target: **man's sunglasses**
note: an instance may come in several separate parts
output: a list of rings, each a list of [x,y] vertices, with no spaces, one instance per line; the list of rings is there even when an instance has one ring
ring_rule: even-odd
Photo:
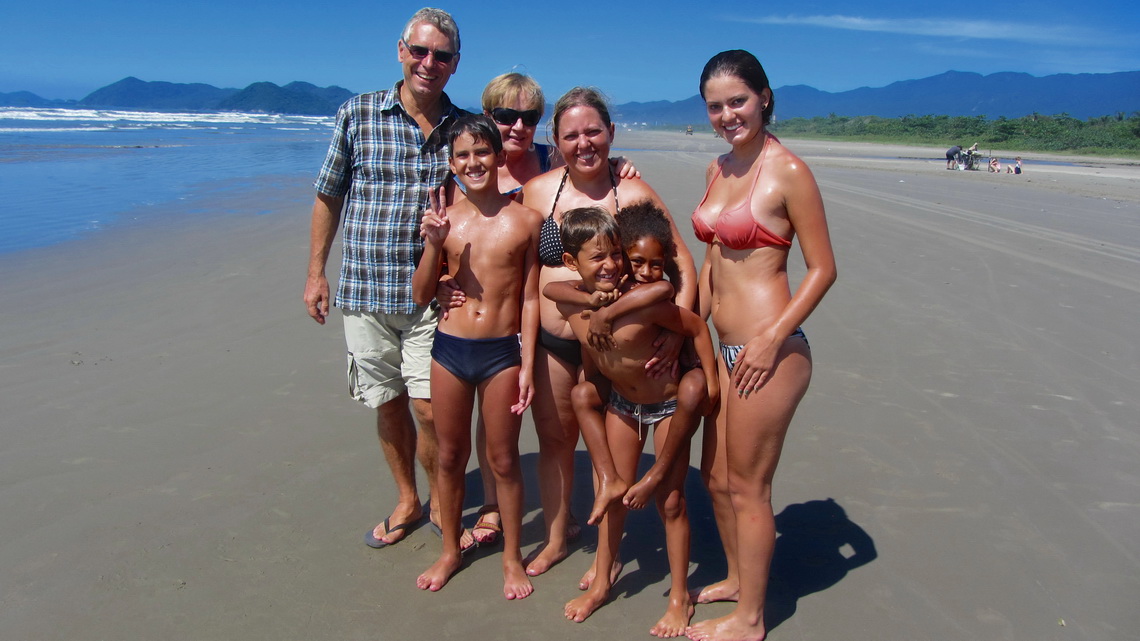
[[[437,62],[445,64],[451,62],[456,55],[455,53],[441,50],[432,50],[426,47],[419,45],[413,45],[404,40],[403,45],[409,51],[413,58],[418,60],[426,58],[430,53]]]
[[[541,118],[541,113],[535,109],[522,111],[506,108],[496,108],[491,110],[491,116],[496,123],[506,126],[512,126],[521,118],[524,126],[536,126]]]

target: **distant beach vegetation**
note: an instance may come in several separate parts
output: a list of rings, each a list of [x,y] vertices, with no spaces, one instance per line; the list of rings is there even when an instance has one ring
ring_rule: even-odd
[[[932,145],[967,145],[977,142],[984,146],[1030,151],[1071,153],[1092,155],[1140,157],[1140,110],[1128,114],[1122,113],[1083,120],[1064,114],[1045,116],[1037,113],[1016,119],[998,118],[934,115],[887,118],[872,116],[850,117],[832,114],[827,117],[795,118],[774,122],[770,128],[777,135],[813,139]]]

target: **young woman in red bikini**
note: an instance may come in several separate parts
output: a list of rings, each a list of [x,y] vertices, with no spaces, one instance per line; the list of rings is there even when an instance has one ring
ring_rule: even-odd
[[[714,512],[727,557],[728,577],[695,593],[695,602],[737,601],[736,609],[727,616],[691,625],[685,633],[693,640],[760,640],[766,636],[763,613],[769,568],[776,539],[771,497],[772,481],[788,426],[810,380],[812,367],[809,345],[799,328],[835,280],[836,269],[819,189],[808,167],[766,131],[775,104],[765,71],[752,54],[738,50],[719,53],[706,64],[699,84],[711,125],[733,148],[707,168],[707,192],[692,217],[695,234],[708,245],[700,281],[701,312],[711,316],[722,346],[718,365],[722,403],[713,429],[706,428],[701,470],[713,498]],[[793,295],[786,272],[792,238],[796,235],[808,270]]]

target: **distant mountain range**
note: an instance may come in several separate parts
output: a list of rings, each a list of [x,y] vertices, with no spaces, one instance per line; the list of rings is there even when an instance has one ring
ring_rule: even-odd
[[[803,85],[786,86],[775,89],[777,119],[835,115],[897,117],[909,115],[984,116],[1017,118],[1035,113],[1045,115],[1066,114],[1080,119],[1140,111],[1140,71],[1099,74],[1064,74],[1036,77],[1023,73],[1003,72],[985,76],[975,73],[950,71],[933,77],[896,82],[882,88],[862,88],[833,94]],[[97,90],[79,101],[47,100],[29,92],[0,93],[0,106],[105,108],[164,111],[232,111],[311,115],[332,115],[354,92],[337,86],[323,88],[300,81],[281,86],[268,82],[255,83],[243,89],[222,89],[201,83],[187,84],[144,81],[130,77]],[[642,122],[651,125],[698,125],[706,121],[704,104],[698,95],[681,101],[633,102],[614,106],[614,119],[623,123]]]
[[[37,107],[108,108],[114,109],[160,111],[226,111],[257,112],[302,115],[333,115],[342,103],[354,95],[350,90],[334,86],[323,88],[304,82],[293,82],[282,87],[270,82],[257,82],[243,89],[221,88],[199,83],[186,84],[155,81],[149,82],[130,77],[97,90],[78,101],[46,100],[29,92],[0,93],[0,106]]]
[[[1036,77],[1023,73],[1003,72],[985,76],[975,73],[950,71],[933,77],[896,82],[881,88],[863,88],[837,93],[824,92],[805,85],[784,86],[774,89],[776,119],[824,117],[828,115],[898,117],[914,115],[979,116],[1017,118],[1036,113],[1044,115],[1066,114],[1080,119],[1140,111],[1140,71],[1105,74],[1064,74]],[[698,124],[706,122],[704,104],[698,95],[685,100],[674,102],[629,103],[617,106],[615,119],[653,124]]]

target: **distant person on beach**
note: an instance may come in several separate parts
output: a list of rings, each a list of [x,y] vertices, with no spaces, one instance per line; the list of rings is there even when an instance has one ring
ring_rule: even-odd
[[[699,86],[710,124],[723,135],[731,150],[708,165],[706,193],[691,217],[696,237],[707,244],[700,291],[701,312],[710,314],[720,341],[719,377],[722,402],[712,426],[706,424],[702,467],[727,560],[727,578],[697,591],[695,602],[737,601],[729,615],[696,623],[687,629],[688,638],[703,641],[765,638],[764,608],[776,537],[771,488],[784,440],[797,407],[808,388],[813,368],[811,351],[801,326],[834,282],[837,272],[821,195],[810,169],[766,130],[774,108],[774,98],[764,68],[750,52],[735,50],[718,53],[704,67]],[[807,268],[793,292],[789,278],[788,262],[795,238]]]
[[[1001,173],[1001,166],[1000,159],[996,157],[991,157],[989,161],[989,173]]]
[[[1020,174],[1022,173],[1022,160],[1020,156],[1016,156],[1014,164],[1007,166],[1007,173]]]
[[[416,580],[420,589],[440,590],[462,565],[461,522],[466,470],[471,450],[471,414],[478,394],[480,419],[485,427],[487,473],[494,474],[504,543],[503,559],[504,595],[508,600],[528,597],[534,589],[523,567],[520,545],[523,500],[523,487],[518,445],[522,416],[534,396],[533,368],[538,322],[538,233],[543,216],[499,192],[498,169],[505,161],[500,134],[489,117],[469,114],[459,119],[449,132],[450,168],[465,186],[466,199],[446,207],[443,187],[423,215],[424,251],[412,281],[414,299],[419,305],[434,301],[441,270],[445,270],[469,296],[464,305],[439,321],[432,350],[431,384],[439,457],[433,507],[439,510],[444,544],[440,558]]]
[[[962,151],[962,147],[957,145],[950,148],[946,151],[946,158],[947,164],[946,169],[951,170],[956,169],[959,158]]]
[[[419,235],[420,215],[429,206],[429,194],[440,187],[448,177],[447,131],[464,112],[454,106],[443,90],[459,63],[460,39],[457,26],[448,12],[424,7],[409,19],[396,46],[404,77],[390,89],[358,95],[339,108],[331,144],[316,183],[317,194],[312,213],[310,255],[304,298],[310,316],[323,326],[329,314],[330,290],[324,268],[343,215],[343,258],[335,304],[342,309],[348,356],[348,380],[351,397],[377,410],[377,431],[383,452],[397,486],[398,502],[381,522],[365,534],[365,544],[378,549],[400,542],[425,517],[416,486],[414,463],[417,455],[425,470],[432,496],[436,477],[437,446],[430,402],[430,352],[438,314],[436,307],[414,303],[411,282],[422,247]],[[438,528],[439,508],[433,501],[429,517]],[[475,545],[470,533],[463,532],[463,547]],[[420,427],[418,439],[413,414]]]

